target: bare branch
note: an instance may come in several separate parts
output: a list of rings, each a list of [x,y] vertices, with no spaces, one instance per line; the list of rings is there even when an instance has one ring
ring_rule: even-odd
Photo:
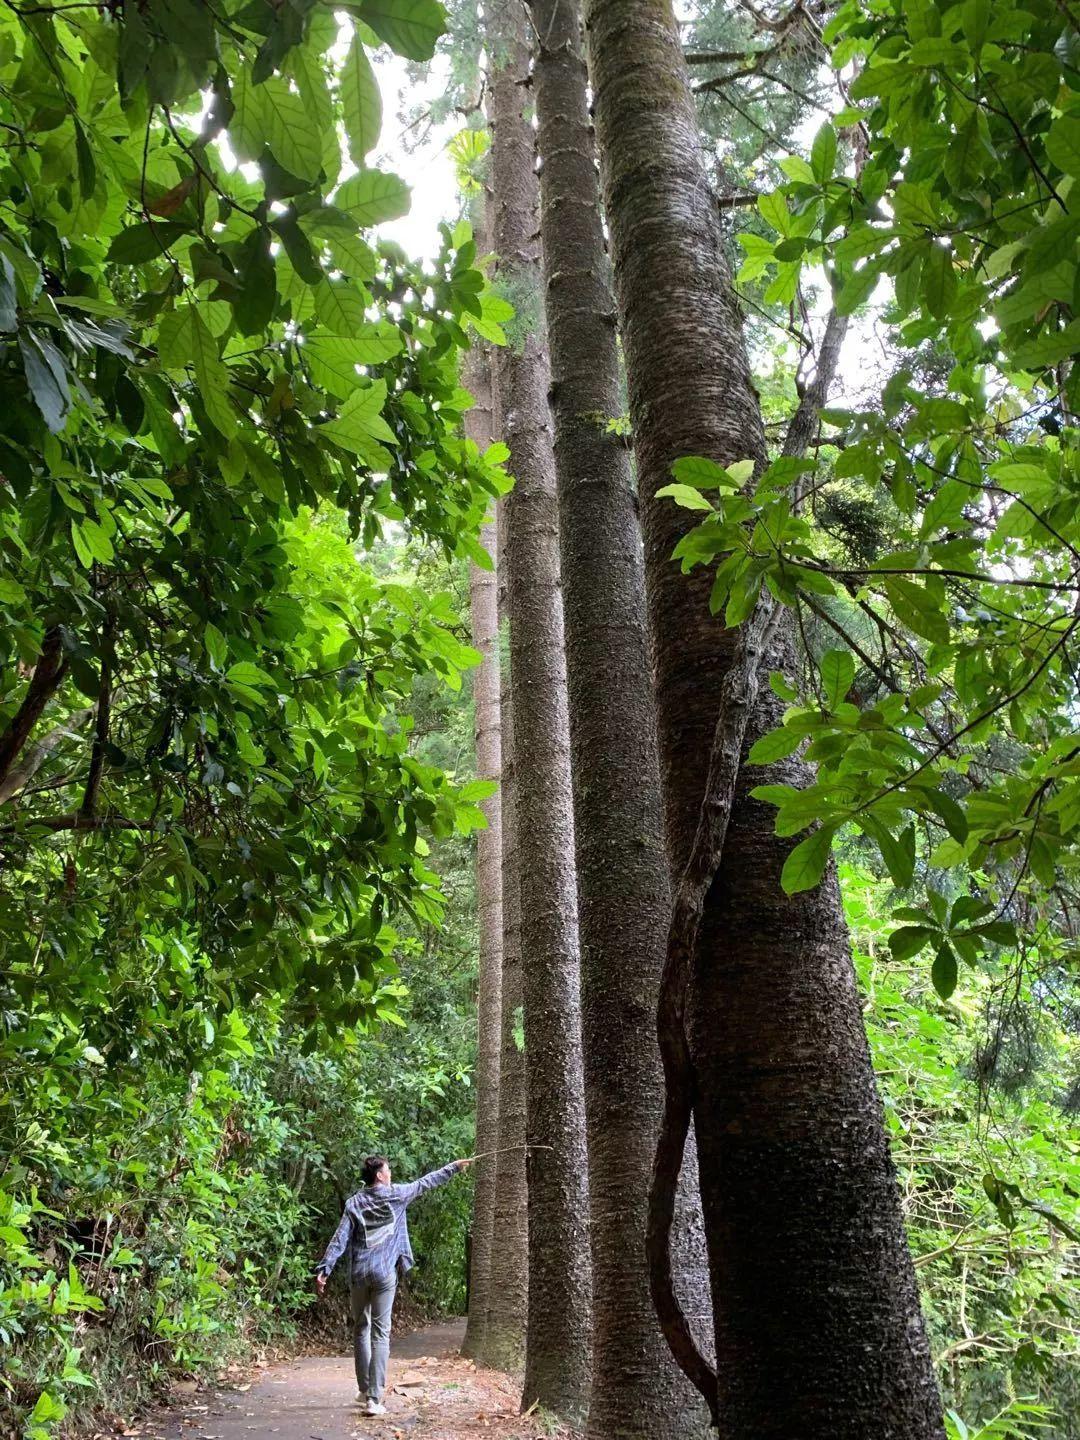
[[[41,653],[31,676],[27,692],[21,705],[0,740],[0,783],[5,779],[49,701],[59,688],[67,671],[67,660],[63,657],[60,629],[56,625],[45,632]]]

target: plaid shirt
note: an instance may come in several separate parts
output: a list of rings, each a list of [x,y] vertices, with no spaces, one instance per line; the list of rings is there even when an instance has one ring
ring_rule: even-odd
[[[353,1284],[386,1282],[395,1272],[405,1273],[414,1263],[406,1217],[406,1207],[420,1195],[449,1181],[457,1172],[457,1165],[452,1163],[407,1184],[375,1184],[364,1188],[348,1199],[342,1218],[317,1268],[317,1274],[330,1275],[348,1244],[351,1251],[350,1279]]]

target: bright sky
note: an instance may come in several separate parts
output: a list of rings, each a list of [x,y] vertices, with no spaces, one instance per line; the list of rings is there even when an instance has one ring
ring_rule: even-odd
[[[409,215],[378,227],[378,234],[399,243],[411,256],[431,258],[439,248],[437,225],[442,221],[455,219],[459,212],[459,200],[453,165],[446,148],[463,123],[456,117],[426,134],[422,124],[406,134],[399,118],[403,112],[424,107],[431,96],[439,92],[446,66],[440,56],[432,65],[429,77],[420,87],[407,80],[407,62],[383,49],[375,58],[375,68],[384,100],[383,134],[371,162],[402,177],[411,187],[411,207]],[[423,141],[410,152],[405,145],[421,136]]]

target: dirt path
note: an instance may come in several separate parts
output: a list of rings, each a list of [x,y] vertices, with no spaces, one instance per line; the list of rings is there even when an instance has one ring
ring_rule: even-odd
[[[436,1325],[392,1340],[386,1417],[366,1418],[358,1407],[351,1357],[304,1357],[265,1369],[251,1384],[203,1393],[127,1432],[158,1440],[255,1440],[259,1437],[275,1437],[279,1440],[427,1440],[454,1440],[483,1435],[499,1440],[533,1440],[545,1433],[533,1422],[517,1415],[519,1390],[508,1376],[479,1369],[459,1356],[464,1321]]]

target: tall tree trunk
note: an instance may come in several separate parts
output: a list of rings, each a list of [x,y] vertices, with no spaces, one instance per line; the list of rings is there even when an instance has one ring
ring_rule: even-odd
[[[479,958],[478,995],[478,1033],[476,1075],[476,1151],[482,1155],[498,1149],[502,965],[502,845],[500,796],[496,793],[481,803],[488,827],[477,834],[476,864]],[[473,679],[476,772],[479,779],[499,781],[501,773],[500,700],[496,525],[493,518],[483,528],[481,539],[495,566],[489,571],[473,565],[470,576],[470,601],[473,645],[483,657]],[[469,1288],[469,1312],[463,1351],[468,1355],[482,1354],[490,1291],[497,1157],[487,1154],[476,1166]],[[482,452],[493,440],[490,359],[487,347],[478,343],[467,353],[462,380],[475,399],[466,417],[466,432]]]
[[[498,1133],[494,1209],[494,1227],[491,1252],[489,1301],[479,1360],[493,1367],[511,1371],[520,1367],[524,1356],[528,1279],[528,1210],[525,1159],[525,1086],[524,1057],[516,1035],[522,1004],[522,973],[515,738],[511,673],[505,653],[500,658],[502,889],[502,967]],[[507,553],[505,498],[497,506],[497,552],[502,557]],[[505,629],[505,567],[499,569],[499,610],[501,629]]]
[[[517,333],[498,356],[496,376],[514,486],[506,498],[507,546],[503,553],[512,674],[521,933],[528,1143],[528,1158],[529,1294],[523,1401],[571,1420],[585,1415],[589,1385],[590,1282],[585,1124],[581,1054],[576,885],[556,491],[548,396],[549,376],[542,321],[534,131],[526,112],[530,55],[524,12],[516,0],[498,0],[492,15],[492,46],[497,62],[492,81],[492,233],[499,281],[518,309]]]
[[[771,810],[748,796],[764,773],[742,764],[723,859],[707,896],[688,999],[687,1034],[696,1090],[694,1107],[717,1341],[720,1424],[729,1440],[885,1440],[942,1436],[941,1415],[833,873],[817,891],[785,899],[778,878],[791,842],[774,836]],[[761,418],[702,160],[677,28],[668,0],[586,0],[591,73],[629,381],[643,515],[669,855],[681,875],[693,845],[723,679],[732,662],[737,637],[708,616],[709,576],[685,579],[670,557],[686,523],[677,506],[656,496],[677,457],[701,454],[726,463],[765,455]],[[795,646],[787,616],[767,636],[765,665],[790,670]],[[747,743],[779,721],[780,701],[762,685],[747,727]],[[795,757],[768,770],[769,779],[804,785],[806,769]]]
[[[567,643],[577,859],[593,1277],[593,1380],[587,1434],[598,1439],[689,1436],[704,1429],[705,1408],[678,1371],[664,1343],[650,1300],[644,1261],[646,1194],[642,1176],[655,1140],[662,1086],[658,1051],[650,1044],[669,905],[652,695],[648,680],[643,564],[628,452],[604,424],[622,411],[613,300],[602,224],[577,6],[572,0],[531,0],[536,40],[535,90],[540,158],[541,215]],[[708,1301],[703,1254],[698,1254],[698,1308]]]

